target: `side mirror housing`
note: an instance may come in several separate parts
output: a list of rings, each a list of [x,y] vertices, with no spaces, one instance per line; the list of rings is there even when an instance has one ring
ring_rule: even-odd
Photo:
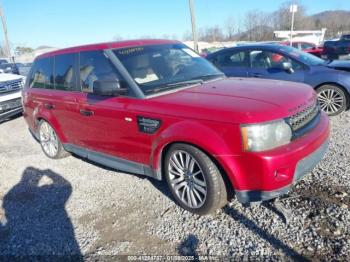
[[[128,89],[122,87],[120,81],[116,80],[95,80],[93,84],[93,94],[99,95],[102,96],[114,96],[123,95],[127,94]]]
[[[285,71],[290,74],[294,73],[294,71],[291,63],[289,62],[283,62],[281,66],[281,70],[282,69]]]

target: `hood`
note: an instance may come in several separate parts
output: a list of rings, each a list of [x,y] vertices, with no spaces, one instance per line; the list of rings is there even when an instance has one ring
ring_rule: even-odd
[[[339,60],[336,60],[332,61],[328,64],[326,65],[329,67],[334,69],[343,71],[350,72],[350,61]]]
[[[314,90],[309,86],[304,84],[282,81],[244,78],[226,78],[194,86],[183,90],[161,95],[147,99],[149,105],[141,110],[148,108],[153,114],[154,112],[187,118],[193,118],[213,121],[241,123],[250,123],[268,121],[284,118],[290,116],[303,109],[315,101],[316,97]]]
[[[2,82],[6,82],[16,80],[24,79],[24,77],[19,75],[7,73],[0,73],[0,85]]]

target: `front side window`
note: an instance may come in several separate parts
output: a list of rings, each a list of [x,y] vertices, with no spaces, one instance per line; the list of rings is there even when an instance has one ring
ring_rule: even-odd
[[[61,55],[57,55],[55,58],[55,89],[69,91],[77,91],[79,90],[77,85],[76,84],[76,71],[75,73],[76,54],[65,54]]]
[[[51,57],[47,58],[42,58],[37,60],[33,66],[29,83],[30,88],[38,88],[53,89],[54,87],[53,65],[53,59],[54,58]]]
[[[94,82],[99,81],[120,81],[121,78],[118,72],[111,62],[105,55],[103,51],[86,51],[80,53],[80,79],[82,91],[92,93],[93,91]]]
[[[198,81],[208,80],[214,77],[222,76],[223,74],[210,63],[183,44],[164,44],[160,45],[139,46],[114,50],[115,54],[131,76],[138,85],[145,95],[149,95],[160,92],[180,87]]]
[[[293,69],[301,69],[302,67],[301,65],[288,57],[279,53],[263,50],[253,50],[250,53],[251,68],[274,69],[277,69],[282,68],[282,64],[285,62],[289,62],[293,65]]]

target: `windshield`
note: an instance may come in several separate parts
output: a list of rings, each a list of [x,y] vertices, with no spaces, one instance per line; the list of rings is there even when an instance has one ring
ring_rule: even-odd
[[[297,49],[289,46],[282,46],[284,47],[280,47],[280,50],[285,52],[291,57],[302,62],[303,63],[310,66],[323,65],[325,64],[325,61],[322,59],[310,54]]]
[[[145,95],[149,95],[181,87],[192,84],[198,83],[223,76],[223,73],[216,69],[213,65],[183,44],[169,44],[142,46],[113,50],[115,54],[141,89]]]

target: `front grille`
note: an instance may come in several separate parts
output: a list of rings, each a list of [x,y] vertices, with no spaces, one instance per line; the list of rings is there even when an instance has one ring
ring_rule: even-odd
[[[0,103],[0,113],[13,109],[17,108],[22,106],[21,98],[17,98],[15,99],[14,99],[6,101]]]
[[[293,131],[296,131],[305,126],[314,119],[317,115],[319,111],[319,107],[317,102],[314,103],[303,110],[297,113],[289,118],[289,123],[292,128]]]
[[[0,93],[10,92],[18,90],[22,88],[22,81],[20,80],[16,80],[16,81],[4,83],[0,84]]]

